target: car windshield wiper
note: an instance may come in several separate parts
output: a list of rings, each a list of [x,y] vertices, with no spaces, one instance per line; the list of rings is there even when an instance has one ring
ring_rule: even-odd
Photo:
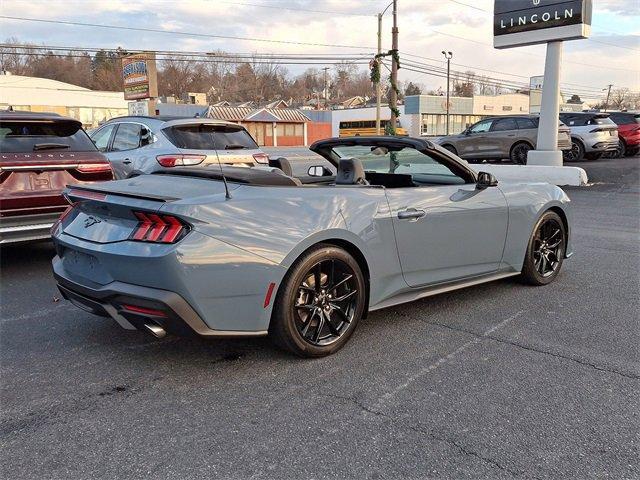
[[[247,148],[243,145],[239,144],[230,144],[225,146],[225,150],[246,149],[244,148]]]
[[[71,147],[67,144],[57,143],[38,143],[33,145],[33,151],[45,150],[54,149],[67,149]]]

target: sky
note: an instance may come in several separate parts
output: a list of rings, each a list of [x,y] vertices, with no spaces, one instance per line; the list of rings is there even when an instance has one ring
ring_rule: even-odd
[[[25,42],[57,46],[136,49],[145,50],[211,51],[220,50],[237,53],[309,53],[374,55],[376,48],[376,14],[386,8],[389,0],[44,0],[0,0],[0,16],[77,22],[161,30],[162,32],[141,32],[106,28],[56,24],[0,18],[0,39],[14,38]],[[399,51],[426,58],[413,60],[436,66],[446,66],[441,50],[453,51],[452,69],[463,71],[469,70],[518,83],[528,83],[528,77],[544,73],[545,45],[496,50],[492,45],[493,0],[398,0]],[[564,42],[562,81],[565,91],[598,97],[608,84],[640,92],[640,0],[594,0],[592,34],[589,39]],[[418,82],[428,89],[445,88],[445,79],[401,69],[400,80]],[[391,42],[391,8],[383,18],[383,49],[389,49]],[[292,74],[300,73],[304,66],[286,66]],[[254,40],[212,38],[205,35],[241,37]]]

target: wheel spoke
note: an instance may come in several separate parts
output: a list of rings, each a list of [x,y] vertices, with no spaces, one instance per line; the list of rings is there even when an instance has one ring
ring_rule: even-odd
[[[332,291],[336,289],[343,284],[349,280],[354,276],[350,274],[349,274],[339,282],[332,287],[331,287],[330,291]]]
[[[333,282],[334,282],[335,276],[335,260],[331,258],[331,266],[327,280],[327,291],[331,291]]]
[[[314,283],[315,291],[319,293],[321,289],[321,265],[319,262],[314,268],[314,273],[313,271],[314,279]]]
[[[305,338],[309,330],[309,328],[316,313],[317,313],[317,309],[315,309],[311,315],[307,318],[307,321],[305,326],[301,333],[302,333],[303,338],[304,336]]]
[[[333,298],[332,301],[337,302],[341,302],[351,297],[358,292],[356,291],[358,290],[354,290],[350,292],[339,297]]]
[[[303,309],[311,311],[315,310],[317,308],[315,305],[311,304],[298,304],[300,305],[295,305],[295,308]]]
[[[334,312],[336,312],[337,316],[340,317],[340,320],[347,324],[351,323],[351,321],[347,316],[343,310],[338,306],[333,304],[329,304],[332,306]]]
[[[325,319],[323,311],[319,309],[320,312],[318,325],[315,333],[313,341],[316,343],[319,341],[321,333],[325,323]]]
[[[327,325],[332,334],[337,336],[341,335],[339,329],[335,326],[331,317],[331,314],[325,312],[324,314],[326,319]]]

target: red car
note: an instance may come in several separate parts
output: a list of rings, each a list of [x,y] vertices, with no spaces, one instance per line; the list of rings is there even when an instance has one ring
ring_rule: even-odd
[[[68,183],[79,184],[113,179],[113,172],[107,159],[100,153],[77,120],[47,113],[17,112],[0,112],[0,245],[49,238],[51,227],[69,205],[61,193]]]
[[[614,155],[615,158],[636,155],[640,150],[640,113],[618,112],[611,112],[610,115],[611,120],[618,125],[619,146]]]

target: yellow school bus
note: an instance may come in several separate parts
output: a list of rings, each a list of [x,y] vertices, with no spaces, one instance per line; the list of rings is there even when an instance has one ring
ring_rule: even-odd
[[[376,136],[376,120],[352,120],[350,121],[341,121],[339,124],[339,137],[364,136]],[[391,120],[380,120],[380,126],[381,134],[385,135],[385,130],[390,121]],[[401,136],[406,136],[407,134],[406,130],[398,125],[396,128],[396,135]]]

